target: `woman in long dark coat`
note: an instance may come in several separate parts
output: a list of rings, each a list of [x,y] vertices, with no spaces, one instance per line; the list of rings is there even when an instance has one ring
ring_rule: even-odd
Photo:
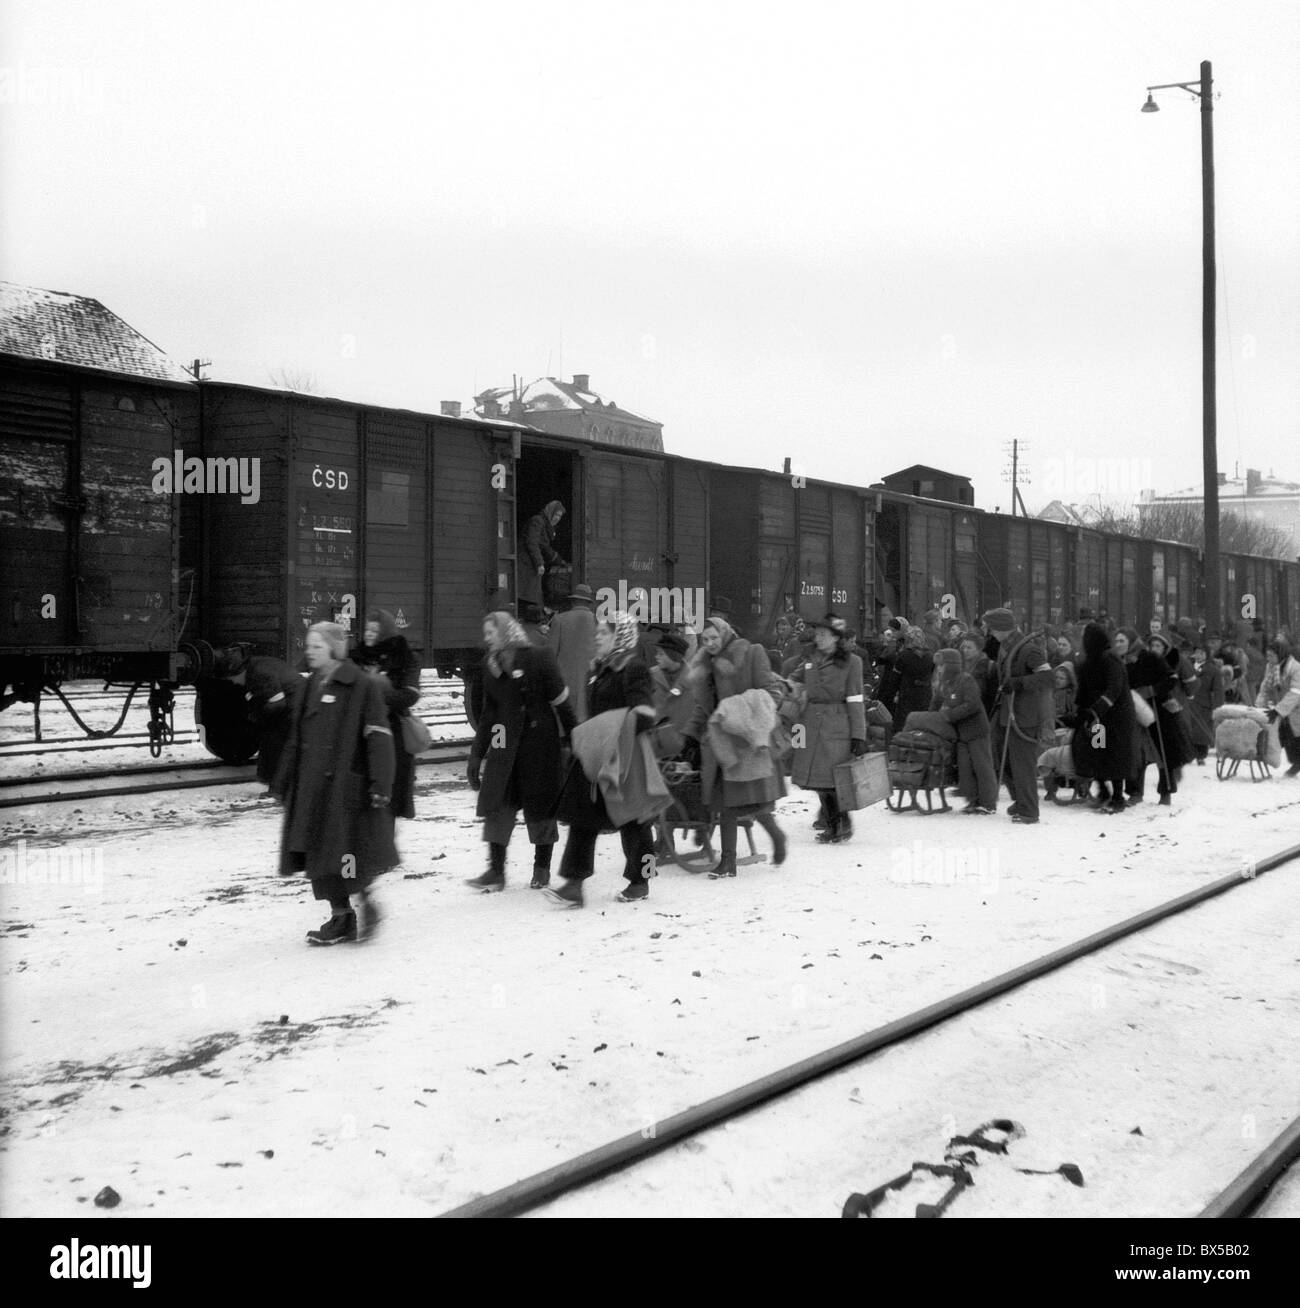
[[[897,653],[895,665],[899,678],[899,688],[895,703],[893,728],[895,732],[902,730],[909,713],[927,711],[933,697],[933,682],[934,664],[933,653],[927,645],[925,632],[920,627],[910,627],[904,636],[902,647]]]
[[[689,759],[700,768],[703,798],[720,816],[721,861],[708,873],[714,879],[737,876],[736,845],[740,817],[752,816],[774,841],[773,865],[781,865],[786,855],[786,840],[772,813],[772,804],[784,795],[784,783],[774,755],[768,748],[768,768],[754,780],[729,780],[724,777],[706,731],[708,720],[723,701],[755,688],[770,694],[775,706],[781,699],[780,679],[772,671],[764,648],[738,636],[724,618],[716,616],[707,619],[702,633],[696,708],[687,730]]]
[[[1157,717],[1152,726],[1138,729],[1147,737],[1147,752],[1138,762],[1143,773],[1151,761],[1157,765],[1159,804],[1169,806],[1180,779],[1182,767],[1195,756],[1181,706],[1174,697],[1178,684],[1176,651],[1172,651],[1168,639],[1157,633],[1148,638],[1151,646],[1159,645],[1159,651],[1143,645],[1132,628],[1126,628],[1120,634],[1127,637],[1132,660],[1128,667],[1129,686],[1148,702]],[[1136,799],[1140,801],[1144,789],[1141,775],[1136,773]],[[1174,655],[1174,664],[1169,661],[1169,653]],[[1134,789],[1130,785],[1130,797],[1134,797]]]
[[[609,815],[604,794],[576,757],[572,759],[556,809],[556,817],[570,826],[560,866],[561,888],[545,892],[553,902],[564,908],[580,908],[584,905],[583,882],[593,874],[596,842],[600,833],[618,830],[625,858],[624,877],[627,885],[616,899],[626,903],[649,897],[647,874],[653,875],[656,861],[653,821],[630,821],[616,827]],[[634,717],[637,738],[654,726],[653,690],[649,667],[637,656],[639,625],[625,612],[619,611],[608,621],[597,620],[594,657],[587,692],[588,726],[595,726],[593,720],[616,710],[629,710]]]
[[[533,644],[519,622],[503,610],[487,615],[482,630],[488,651],[483,681],[484,702],[468,764],[468,782],[478,793],[477,814],[484,819],[483,838],[489,845],[489,869],[467,883],[483,893],[504,890],[506,853],[521,807],[534,853],[531,889],[543,889],[549,884],[551,860],[558,833],[552,813],[561,788],[562,744],[576,722],[554,653],[547,647]]]
[[[1192,665],[1197,677],[1197,685],[1189,701],[1189,727],[1198,765],[1203,766],[1209,751],[1214,745],[1213,712],[1225,703],[1225,691],[1222,665],[1210,655],[1204,641],[1194,645],[1192,651]]]
[[[528,519],[520,536],[518,598],[521,613],[523,604],[527,603],[542,608],[545,602],[544,583],[546,572],[550,569],[567,566],[554,547],[556,532],[565,512],[563,504],[556,499],[547,503],[541,512]]]
[[[394,748],[386,707],[378,681],[346,659],[348,639],[342,628],[332,623],[317,623],[307,631],[305,654],[312,675],[297,688],[291,710],[290,727],[272,793],[285,805],[279,871],[283,876],[306,870],[316,899],[329,901],[333,916],[317,930],[308,932],[309,943],[328,945],[358,940],[358,924],[348,896],[358,895],[364,910],[363,935],[373,936],[380,916],[368,889],[374,877],[398,864],[390,800],[395,768]]]
[[[867,752],[862,660],[849,649],[851,640],[845,620],[832,613],[812,624],[816,652],[791,673],[790,681],[804,687],[806,698],[798,723],[803,726],[802,743],[794,749],[791,778],[795,785],[818,792],[825,826],[816,838],[819,843],[841,843],[852,835],[851,817],[839,808],[834,772],[835,767]]]
[[[396,765],[391,807],[395,818],[413,819],[414,758],[404,746],[401,719],[408,715],[420,696],[420,662],[398,629],[392,614],[381,608],[367,613],[362,646],[355,651],[352,661],[378,675],[382,692],[389,712],[389,724],[393,735]]]
[[[1087,625],[1082,636],[1083,660],[1078,666],[1078,683],[1074,711],[1064,722],[1073,729],[1070,752],[1076,774],[1097,781],[1100,793],[1093,797],[1094,806],[1110,814],[1125,811],[1124,781],[1134,774],[1134,752],[1137,724],[1125,665],[1111,648],[1110,638],[1103,627],[1094,623]]]

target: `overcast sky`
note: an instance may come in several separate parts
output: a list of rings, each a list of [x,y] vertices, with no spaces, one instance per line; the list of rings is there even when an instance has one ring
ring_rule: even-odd
[[[670,451],[775,468],[789,455],[807,474],[864,484],[918,460],[971,475],[981,506],[1006,505],[1003,441],[1030,440],[1028,504],[1087,494],[1088,458],[1132,461],[1133,476],[1166,491],[1200,482],[1201,139],[1197,103],[1179,90],[1159,93],[1160,114],[1140,115],[1146,84],[1197,80],[1202,58],[1214,62],[1219,272],[1220,468],[1250,464],[1300,481],[1300,6],[1293,0],[928,3],[530,3],[8,0],[4,14],[0,141],[5,279],[96,297],[179,360],[211,358],[211,377],[266,385],[273,368],[310,373],[322,393],[425,410],[511,379],[587,372],[603,396],[662,422]]]

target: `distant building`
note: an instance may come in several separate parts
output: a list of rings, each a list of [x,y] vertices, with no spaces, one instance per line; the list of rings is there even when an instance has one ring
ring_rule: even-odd
[[[1052,501],[1036,514],[1037,518],[1048,521],[1074,526],[1084,526],[1088,524],[1082,512],[1074,504],[1066,504],[1058,499]]]
[[[193,384],[194,378],[150,341],[98,301],[88,297],[0,282],[0,354],[31,362],[48,362],[100,373],[129,376],[170,383]]]
[[[1230,478],[1220,471],[1218,493],[1220,513],[1232,512],[1244,518],[1258,520],[1287,532],[1290,538],[1289,557],[1300,556],[1300,483],[1284,481],[1271,475],[1264,477],[1257,469],[1248,469],[1244,478]],[[1140,515],[1157,505],[1188,503],[1203,504],[1203,487],[1197,486],[1165,495],[1158,495],[1145,490],[1138,506]]]
[[[888,489],[910,495],[964,505],[973,505],[974,501],[972,482],[966,477],[921,465],[914,465],[908,468],[883,477],[883,484]]]
[[[493,419],[507,418],[550,432],[599,444],[654,451],[663,451],[662,424],[633,413],[592,391],[589,374],[575,374],[569,383],[550,377],[540,378],[523,387],[490,389],[474,397],[475,416]]]

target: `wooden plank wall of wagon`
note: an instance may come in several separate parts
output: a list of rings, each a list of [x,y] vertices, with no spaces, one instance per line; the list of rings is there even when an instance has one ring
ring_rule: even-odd
[[[830,606],[829,574],[831,547],[830,537],[831,519],[829,489],[821,484],[792,488],[798,523],[798,611],[807,619],[823,616]],[[765,642],[770,642],[774,623],[785,605],[764,610],[760,635]]]
[[[862,501],[853,491],[840,489],[831,489],[831,530],[830,607],[843,617],[855,631],[862,632],[866,616],[862,586],[863,576],[862,560],[863,556]]]
[[[433,470],[431,607],[432,647],[440,650],[482,646],[482,619],[489,599],[497,591],[495,537],[497,526],[495,495],[491,487],[492,446],[489,439],[475,430],[434,421],[432,443]]]
[[[196,623],[193,615],[187,629],[218,645],[238,641],[251,641],[259,652],[285,657],[290,640],[284,619],[287,601],[286,520],[291,511],[287,484],[288,450],[286,397],[208,383],[203,387],[204,456],[258,459],[260,498],[256,504],[243,504],[237,494],[184,497],[186,564],[199,578],[194,590],[205,606]],[[201,539],[195,539],[191,525],[191,498],[198,499],[207,518],[206,582]]]
[[[154,460],[172,460],[176,444],[175,414],[170,394],[126,383],[107,382],[82,385],[80,409],[81,494],[85,503],[80,519],[78,609],[80,624],[79,642],[106,650],[166,650],[172,648],[178,631],[174,579],[177,505],[170,488],[154,491]]]
[[[74,391],[69,381],[25,373],[8,367],[0,384],[0,648],[55,647],[71,643],[73,604],[68,589],[69,514],[59,506],[67,496],[75,429]],[[52,617],[50,605],[45,596],[53,596]]]
[[[360,412],[355,408],[316,404],[295,398],[292,408],[291,428],[294,459],[289,482],[292,539],[289,583],[289,661],[302,656],[307,629],[317,621],[335,622],[354,632],[360,631],[359,610],[362,603],[360,543]]]
[[[668,551],[668,518],[669,474],[667,465],[661,460],[616,456],[621,498],[619,553],[615,584],[619,578],[626,578],[628,587],[640,586],[652,592],[670,586],[669,566],[665,556]]]
[[[714,468],[709,475],[709,503],[710,529],[708,607],[722,596],[730,601],[732,608],[732,625],[748,638],[753,618],[754,591],[758,588],[758,612],[762,607],[760,582],[754,565],[759,553],[758,530],[758,496],[762,473]]]
[[[943,595],[952,592],[952,510],[913,503],[908,514],[907,547],[907,619],[918,624],[925,612],[938,606]]]
[[[709,573],[709,480],[707,468],[697,465],[675,461],[670,465],[672,481],[672,530],[667,549],[677,556],[670,573],[670,584],[684,591],[699,592],[707,600]],[[707,615],[707,609],[702,607],[693,616],[697,627]]]
[[[956,601],[956,617],[966,626],[981,614],[979,603],[978,521],[975,513],[954,513],[954,573],[955,585],[952,591]]]
[[[393,613],[400,631],[415,651],[429,649],[427,554],[427,421],[413,416],[369,410],[365,416],[366,431],[365,506],[365,566],[364,605],[367,610],[377,607]]]
[[[595,592],[605,587],[617,591],[620,577],[627,578],[622,551],[624,506],[623,499],[623,480],[620,464],[613,456],[592,451],[582,460],[582,479],[584,499],[583,531],[586,544],[585,577]],[[645,583],[628,581],[628,586]]]

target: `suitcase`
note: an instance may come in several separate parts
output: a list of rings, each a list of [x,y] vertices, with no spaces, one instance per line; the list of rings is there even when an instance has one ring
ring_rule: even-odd
[[[888,797],[891,792],[891,785],[885,755],[878,753],[869,753],[835,766],[834,775],[838,807],[843,811],[856,811],[870,806]]]

